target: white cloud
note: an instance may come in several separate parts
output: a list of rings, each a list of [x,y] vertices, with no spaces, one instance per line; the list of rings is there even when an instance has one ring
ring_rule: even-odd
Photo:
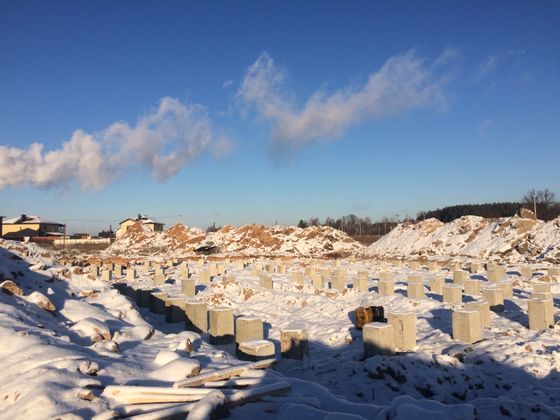
[[[25,149],[4,146],[0,146],[0,189],[28,185],[40,187],[66,186],[77,182],[84,189],[99,189],[126,171],[143,167],[150,169],[153,176],[159,180],[164,180],[174,175],[202,154],[208,152],[220,157],[229,150],[230,142],[227,138],[216,135],[205,107],[194,104],[185,104],[174,98],[164,97],[153,112],[140,118],[134,127],[125,122],[116,122],[99,133],[89,134],[81,130],[76,130],[68,141],[64,142],[61,149],[45,152],[43,144],[35,143]]]
[[[476,73],[476,79],[478,80],[486,78],[496,73],[499,68],[503,68],[507,64],[517,66],[521,57],[525,54],[524,50],[508,50],[508,51],[490,54],[478,65]]]
[[[390,58],[377,72],[370,74],[367,81],[358,89],[348,87],[329,94],[322,90],[316,91],[305,102],[303,106],[296,105],[285,88],[285,73],[274,64],[273,59],[265,52],[249,67],[237,94],[242,105],[254,109],[258,116],[270,124],[273,140],[272,149],[285,148],[297,149],[314,141],[341,137],[349,127],[367,120],[390,117],[417,108],[432,106],[446,108],[446,96],[443,88],[449,76],[445,72],[445,67],[459,55],[452,50],[446,49],[443,54],[432,62],[418,57],[413,51]]]

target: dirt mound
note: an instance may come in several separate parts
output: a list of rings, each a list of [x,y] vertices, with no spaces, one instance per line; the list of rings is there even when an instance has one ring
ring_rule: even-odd
[[[206,240],[206,235],[204,231],[200,229],[186,226],[182,224],[177,223],[162,233],[162,239],[172,251],[183,250],[187,250],[191,251],[197,248],[202,243]]]
[[[378,256],[419,257],[436,256],[461,256],[470,258],[519,262],[545,261],[554,262],[560,261],[560,218],[547,222],[515,216],[496,220],[473,216],[464,216],[447,224],[432,220],[408,225],[399,225],[395,229],[368,248],[370,254]]]

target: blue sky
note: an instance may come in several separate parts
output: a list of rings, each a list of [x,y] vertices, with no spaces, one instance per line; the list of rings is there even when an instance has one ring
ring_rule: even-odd
[[[141,212],[172,223],[178,218],[190,225],[265,223],[295,224],[300,218],[338,216],[351,213],[373,217],[414,215],[419,211],[455,204],[518,200],[529,188],[549,188],[560,195],[560,4],[556,2],[279,2],[28,2],[0,1],[0,214],[10,217],[24,213],[69,221],[70,229],[94,231]]]

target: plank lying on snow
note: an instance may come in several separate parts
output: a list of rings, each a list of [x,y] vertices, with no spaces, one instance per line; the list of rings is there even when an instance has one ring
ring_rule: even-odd
[[[129,386],[117,386],[111,385],[106,387],[102,394],[104,396],[112,399],[122,404],[142,404],[165,403],[170,403],[193,402],[198,401],[214,390],[207,388],[185,388],[181,389],[168,387]],[[224,393],[229,394],[233,392],[232,390],[224,390]]]
[[[187,417],[187,420],[204,420],[225,417],[228,413],[228,408],[226,404],[226,397],[222,392],[215,390],[205,396],[198,402],[192,405]]]
[[[252,369],[263,369],[271,366],[277,361],[274,359],[267,359],[261,361],[239,365],[210,372],[176,382],[173,385],[174,388],[181,388],[198,386],[207,382],[211,382],[229,379],[236,376],[239,376],[245,372]]]
[[[235,407],[250,402],[259,400],[264,396],[269,396],[281,394],[291,391],[291,385],[287,382],[282,381],[259,387],[236,391],[227,397],[227,403],[229,407]]]

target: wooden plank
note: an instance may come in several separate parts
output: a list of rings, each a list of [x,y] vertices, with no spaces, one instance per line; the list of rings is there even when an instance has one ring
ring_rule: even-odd
[[[261,361],[239,365],[217,370],[203,374],[202,374],[173,383],[173,388],[178,388],[193,387],[201,385],[207,382],[211,382],[229,379],[236,376],[240,376],[247,371],[254,369],[263,369],[272,366],[276,361],[276,359],[267,359]]]
[[[193,402],[198,401],[213,390],[209,388],[188,388],[180,389],[168,387],[121,386],[116,386],[112,385],[106,387],[103,392],[103,396],[110,398],[121,404],[142,404],[165,403],[176,403]],[[232,390],[223,390],[227,394],[232,393]]]
[[[285,393],[291,391],[291,385],[287,382],[277,382],[259,387],[236,391],[227,397],[227,402],[229,407],[233,407],[261,399],[264,396],[271,396]]]

